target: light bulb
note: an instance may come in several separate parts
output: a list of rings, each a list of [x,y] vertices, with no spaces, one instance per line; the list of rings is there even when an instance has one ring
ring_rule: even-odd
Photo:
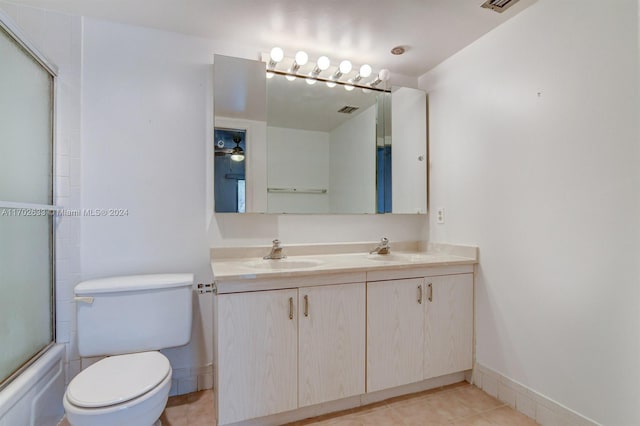
[[[354,90],[354,86],[349,84],[346,84],[344,87],[346,91],[350,91]]]
[[[332,88],[336,86],[336,83],[331,81],[327,81],[326,83],[327,87]]]
[[[308,56],[306,52],[302,51],[298,51],[295,56],[295,61],[298,65],[302,66],[306,64],[308,61]]]
[[[379,72],[378,77],[379,79],[383,81],[385,81],[389,80],[390,76],[390,71],[387,69],[383,69]]]
[[[243,161],[245,157],[243,153],[234,153],[230,155],[230,159],[233,161],[238,162]]]
[[[284,54],[283,50],[279,47],[273,47],[270,52],[270,56],[271,60],[275,62],[279,62],[284,58]]]
[[[289,81],[294,81],[296,78],[296,76],[292,75],[286,75],[285,78]]]
[[[307,84],[312,85],[314,85],[316,83],[316,79],[315,79],[311,77],[307,77],[305,80]]]
[[[367,64],[365,64],[360,67],[359,72],[360,77],[365,78],[369,77],[372,73],[372,67]]]
[[[317,61],[317,67],[322,71],[323,71],[329,68],[330,64],[330,59],[326,56],[320,56]]]
[[[340,63],[339,68],[339,69],[342,74],[346,74],[350,72],[352,69],[352,65],[350,61],[348,60],[344,60]]]

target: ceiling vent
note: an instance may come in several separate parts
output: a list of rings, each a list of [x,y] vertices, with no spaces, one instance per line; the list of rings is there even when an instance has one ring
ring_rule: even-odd
[[[359,107],[351,106],[345,106],[338,110],[339,114],[340,113],[350,114],[359,109]]]
[[[514,4],[518,2],[518,0],[487,0],[482,6],[483,8],[487,8],[495,11],[501,13],[507,9]]]

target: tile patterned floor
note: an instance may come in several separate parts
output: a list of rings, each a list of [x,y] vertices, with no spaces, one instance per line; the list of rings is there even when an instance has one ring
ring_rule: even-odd
[[[511,408],[480,390],[474,386],[464,383],[392,399],[364,407],[293,423],[288,426],[316,425],[333,426],[434,426],[440,425],[471,426],[535,426],[536,422]]]
[[[442,425],[459,426],[536,426],[534,421],[466,382],[438,389],[396,398],[367,406],[292,423],[288,426],[304,426],[308,425],[329,426],[436,426]],[[161,420],[163,426],[215,426],[213,403],[213,392],[209,390],[170,398]],[[64,421],[61,426],[68,425]]]

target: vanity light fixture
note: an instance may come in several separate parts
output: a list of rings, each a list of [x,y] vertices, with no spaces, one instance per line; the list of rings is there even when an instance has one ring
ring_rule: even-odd
[[[379,84],[384,81],[384,82],[388,81],[390,77],[390,73],[388,69],[382,69],[373,81],[368,84],[370,85],[368,86],[375,87]]]
[[[277,63],[281,61],[284,57],[284,51],[279,47],[275,47],[271,49],[270,54],[270,60],[268,64],[268,69],[274,69]]]
[[[298,72],[299,68],[304,65],[308,62],[308,56],[306,52],[302,51],[298,51],[295,56],[294,61],[291,66],[288,72],[294,74]]]
[[[297,74],[298,70],[308,62],[308,56],[306,52],[302,51],[298,51],[295,56],[292,64],[288,71],[288,75],[286,77],[288,81],[293,81],[296,79],[295,74]]]
[[[332,75],[331,79],[336,80],[337,80],[345,74],[348,74],[352,69],[352,65],[350,61],[348,60],[343,60],[340,64],[338,70]]]
[[[372,69],[370,65],[366,64],[365,64],[360,67],[358,74],[352,79],[352,81],[357,83],[359,81],[363,78],[365,78],[369,77],[372,73]]]
[[[262,60],[267,63],[266,72],[266,77],[271,79],[275,75],[282,75],[289,81],[293,81],[299,78],[305,80],[306,84],[313,85],[319,81],[325,83],[329,88],[338,85],[343,85],[347,91],[351,91],[355,88],[387,92],[387,87],[379,84],[389,80],[390,74],[388,70],[381,70],[368,84],[362,81],[373,74],[373,68],[368,64],[364,64],[356,68],[355,76],[348,76],[353,70],[353,66],[350,60],[346,59],[342,60],[338,66],[331,67],[331,60],[326,56],[321,56],[314,62],[309,63],[309,55],[304,51],[297,51],[294,58],[284,56],[284,52],[280,47],[274,47],[269,54],[262,53]],[[276,68],[279,62],[288,63],[286,70],[280,70]],[[328,76],[321,76],[322,71],[327,71]],[[375,87],[380,85],[380,88]]]
[[[312,78],[313,77],[317,77],[320,73],[320,72],[324,71],[329,68],[330,64],[330,59],[326,56],[320,56],[317,61],[315,66],[311,73]]]
[[[240,146],[241,138],[238,136],[233,136],[233,141],[236,145],[233,149],[230,156],[231,160],[234,161],[239,162],[244,160],[245,158],[244,151]]]

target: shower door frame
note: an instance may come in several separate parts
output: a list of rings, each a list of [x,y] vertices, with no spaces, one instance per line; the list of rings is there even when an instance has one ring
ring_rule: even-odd
[[[43,204],[0,201],[0,208],[21,209],[19,208],[46,210],[50,212],[49,221],[50,228],[49,237],[50,281],[49,285],[50,293],[50,320],[51,332],[50,341],[41,349],[29,358],[25,360],[23,364],[5,379],[0,382],[0,392],[8,386],[56,343],[56,239],[56,224],[57,218],[55,212],[63,209],[56,206],[56,160],[57,104],[57,88],[58,68],[42,54],[7,14],[0,10],[0,27],[18,46],[22,50],[40,65],[51,77],[50,99],[51,103],[51,132],[50,136],[51,146],[50,154],[51,178],[50,196],[52,204]]]

